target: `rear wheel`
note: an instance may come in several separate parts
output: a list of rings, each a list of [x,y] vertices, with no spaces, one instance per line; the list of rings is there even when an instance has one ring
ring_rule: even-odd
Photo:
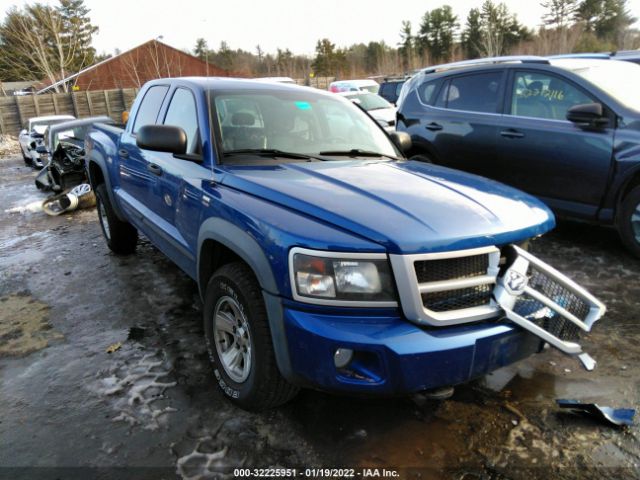
[[[233,402],[243,408],[251,410],[260,410],[275,407],[288,401],[297,393],[298,388],[288,383],[281,375],[276,362],[268,320],[261,289],[253,273],[247,265],[242,262],[234,262],[223,266],[215,272],[208,284],[205,296],[204,313],[204,328],[209,356],[213,365],[215,378],[221,391]]]
[[[617,228],[622,241],[628,250],[632,252],[635,256],[640,257],[640,186],[637,186],[625,197],[621,205],[617,221]]]
[[[96,204],[100,223],[102,231],[108,246],[114,253],[124,255],[134,253],[138,238],[138,232],[130,223],[120,220],[115,213],[109,199],[105,184],[100,184],[96,189]]]

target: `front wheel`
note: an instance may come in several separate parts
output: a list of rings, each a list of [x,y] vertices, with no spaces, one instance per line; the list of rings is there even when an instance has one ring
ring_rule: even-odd
[[[618,217],[617,226],[619,234],[623,243],[629,251],[633,253],[636,257],[640,257],[640,186],[637,186],[625,197],[620,207],[620,212]]]
[[[138,238],[138,232],[130,223],[120,220],[115,213],[109,199],[105,183],[96,186],[96,204],[101,228],[107,244],[112,251],[117,254],[125,255],[133,253],[135,250]]]
[[[231,401],[248,410],[262,410],[280,405],[288,401],[297,393],[298,389],[283,378],[276,363],[267,315],[260,287],[252,272],[247,265],[241,262],[234,262],[223,266],[215,272],[208,284],[205,295],[204,314],[204,328],[209,356],[212,363],[216,380],[220,389]]]

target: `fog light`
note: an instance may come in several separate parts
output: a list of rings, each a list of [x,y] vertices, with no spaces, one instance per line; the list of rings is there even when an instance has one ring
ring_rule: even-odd
[[[337,369],[341,369],[346,367],[351,361],[353,357],[353,350],[345,348],[338,348],[334,354],[334,363]]]

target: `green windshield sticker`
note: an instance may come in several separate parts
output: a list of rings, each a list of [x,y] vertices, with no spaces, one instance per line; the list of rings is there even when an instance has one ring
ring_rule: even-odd
[[[311,108],[311,104],[305,101],[296,101],[295,104],[298,109],[303,110],[310,110]]]

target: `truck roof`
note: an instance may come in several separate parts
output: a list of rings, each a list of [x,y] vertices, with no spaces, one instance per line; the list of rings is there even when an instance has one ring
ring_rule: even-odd
[[[220,90],[233,89],[270,90],[279,89],[283,90],[300,89],[308,89],[309,87],[300,86],[288,83],[278,82],[268,82],[263,80],[228,77],[175,77],[173,78],[164,78],[150,81],[149,84],[158,84],[177,83],[190,86],[193,88],[204,90]]]

